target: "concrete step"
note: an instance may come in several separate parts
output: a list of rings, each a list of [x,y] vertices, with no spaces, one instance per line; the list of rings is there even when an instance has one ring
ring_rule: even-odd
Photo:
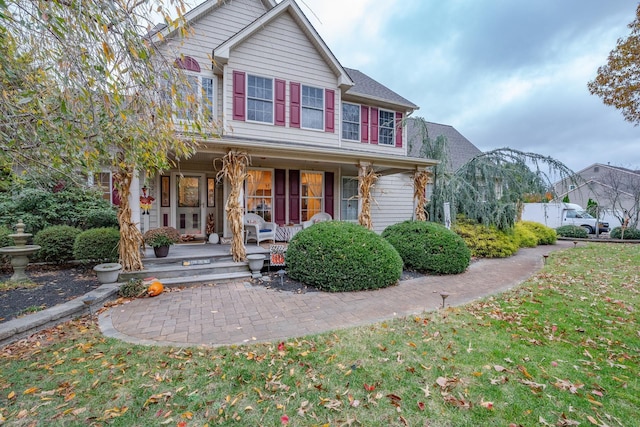
[[[221,283],[243,279],[251,279],[251,273],[248,270],[243,272],[212,274],[195,275],[186,277],[166,278],[162,279],[161,281],[165,287],[190,286],[213,283]]]

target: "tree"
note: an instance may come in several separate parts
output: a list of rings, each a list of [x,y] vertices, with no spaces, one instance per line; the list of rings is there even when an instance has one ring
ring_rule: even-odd
[[[621,111],[625,119],[637,126],[640,122],[640,93],[639,89],[640,75],[640,3],[636,10],[636,18],[628,26],[632,31],[626,39],[618,39],[616,48],[610,52],[606,65],[599,67],[596,78],[588,83],[588,87],[591,94],[601,97],[605,104],[613,106]]]
[[[168,26],[186,36],[188,32],[181,14],[186,9],[183,0],[171,1],[180,15],[173,20],[161,0],[146,0],[107,2],[100,0],[0,0],[0,35],[2,96],[0,100],[0,164],[9,165],[13,169],[35,174],[54,170],[66,173],[70,179],[106,167],[113,171],[122,203],[119,214],[121,237],[120,259],[125,270],[142,269],[138,247],[142,242],[140,232],[131,221],[128,197],[132,181],[138,172],[152,176],[170,167],[176,161],[195,153],[195,132],[214,132],[213,124],[205,125],[204,117],[195,117],[179,136],[172,115],[174,98],[166,94],[175,94],[178,85],[189,85],[181,70],[170,61],[158,54],[149,32],[154,28],[151,16],[162,17]],[[193,98],[178,101],[198,104]]]
[[[541,198],[545,197],[552,187],[552,177],[558,175],[564,177],[573,176],[573,172],[562,163],[552,158],[533,153],[528,153],[508,148],[498,149],[477,155],[455,171],[450,170],[448,143],[445,137],[440,136],[433,141],[427,133],[424,119],[418,119],[419,132],[422,140],[421,156],[441,161],[435,171],[433,192],[427,207],[431,221],[444,222],[444,203],[449,201],[453,220],[457,213],[487,225],[493,225],[501,229],[507,229],[513,226],[516,219],[519,204],[523,202],[525,196],[537,195]]]
[[[599,198],[602,206],[606,206],[615,217],[619,220],[622,225],[626,224],[625,228],[637,228],[640,220],[640,174],[621,168],[610,168],[601,178],[601,183],[605,186],[606,190],[601,192]]]

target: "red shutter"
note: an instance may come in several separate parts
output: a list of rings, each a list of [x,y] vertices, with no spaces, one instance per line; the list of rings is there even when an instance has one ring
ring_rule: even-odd
[[[374,144],[378,144],[378,134],[379,136],[378,130],[379,116],[378,109],[372,107],[371,110],[371,143]]]
[[[280,80],[276,79],[275,82],[275,125],[280,126],[285,126],[285,92],[286,84],[284,80]]]
[[[402,122],[403,114],[399,112],[396,112],[395,115],[396,126],[395,145],[398,148],[402,148],[403,144],[403,126]]]
[[[301,120],[301,98],[300,83],[296,83],[290,82],[290,127],[296,128],[300,128]]]
[[[279,225],[285,225],[286,221],[286,171],[283,169],[276,169],[274,173],[275,177],[275,182],[274,186],[275,194],[274,206],[275,210],[275,222]]]
[[[335,91],[327,89],[325,91],[325,132],[333,133],[335,130]]]
[[[289,170],[289,222],[297,224],[300,222],[300,170]]]
[[[364,144],[369,142],[369,107],[365,106],[361,106],[361,140]]]
[[[334,173],[330,172],[325,172],[324,177],[325,180],[324,185],[324,212],[330,214],[333,219],[334,213]]]
[[[233,120],[239,120],[244,121],[245,119],[246,92],[245,87],[246,86],[245,73],[244,72],[234,71],[233,74]]]

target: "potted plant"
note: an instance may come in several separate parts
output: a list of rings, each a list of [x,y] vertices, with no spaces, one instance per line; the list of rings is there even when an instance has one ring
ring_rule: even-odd
[[[151,229],[145,232],[143,236],[144,242],[147,245],[153,247],[156,257],[165,257],[168,255],[169,247],[174,244],[180,241],[181,239],[180,233],[173,227],[158,227],[160,228]]]

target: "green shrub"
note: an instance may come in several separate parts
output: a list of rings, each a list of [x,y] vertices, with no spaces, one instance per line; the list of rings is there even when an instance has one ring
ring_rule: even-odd
[[[34,237],[34,244],[41,246],[41,249],[37,252],[36,257],[40,260],[50,262],[64,263],[74,259],[74,244],[77,236],[82,230],[69,226],[63,225],[61,226],[52,226],[39,231]]]
[[[439,274],[457,274],[465,271],[469,264],[471,253],[462,238],[442,225],[433,222],[415,221],[407,221],[387,227],[381,236],[394,246],[402,258],[406,268],[424,272],[431,272]]]
[[[0,224],[7,226],[13,226],[21,219],[26,224],[25,231],[34,234],[47,227],[54,225],[67,225],[80,228],[82,218],[94,210],[114,210],[108,200],[103,199],[100,192],[84,188],[68,185],[58,190],[37,188],[24,186],[15,188],[5,193],[0,193]],[[32,182],[26,185],[34,185]]]
[[[536,247],[538,244],[538,239],[535,233],[520,222],[517,222],[514,227],[514,232],[516,240],[520,248],[527,247]]]
[[[624,240],[640,240],[640,230],[633,228],[627,228],[624,232]],[[610,237],[614,239],[622,239],[622,231],[621,227],[617,227],[610,231]]]
[[[556,232],[559,236],[563,237],[574,238],[588,238],[588,234],[586,230],[580,226],[570,225],[567,225],[556,228]]]
[[[533,232],[537,239],[537,245],[549,245],[554,244],[557,240],[557,234],[555,230],[540,223],[531,221],[520,221],[516,224],[519,224],[530,231]]]
[[[98,228],[86,230],[80,233],[76,238],[74,245],[73,253],[75,259],[84,263],[105,262],[117,262],[118,258],[118,246],[120,237],[118,229],[113,228]]]
[[[467,221],[458,221],[454,228],[455,232],[462,237],[474,257],[489,258],[502,258],[514,255],[519,250],[519,245],[514,234],[498,230],[494,227],[491,227]]]
[[[93,228],[105,228],[103,227],[119,228],[117,213],[114,208],[95,208],[80,214],[78,222],[79,227],[85,230]]]
[[[394,284],[400,279],[402,272],[402,259],[390,243],[375,233],[359,225],[337,221],[327,221],[318,223],[297,233],[289,244],[286,254],[287,273],[293,279],[325,291],[338,292],[383,288]]]
[[[0,247],[11,246],[15,243],[12,238],[8,237],[9,234],[12,234],[12,230],[4,226],[0,226]],[[0,263],[5,263],[9,262],[9,255],[0,255]]]
[[[136,278],[132,278],[127,282],[120,286],[118,293],[120,297],[127,298],[133,298],[138,297],[142,295],[146,289],[142,279]]]

